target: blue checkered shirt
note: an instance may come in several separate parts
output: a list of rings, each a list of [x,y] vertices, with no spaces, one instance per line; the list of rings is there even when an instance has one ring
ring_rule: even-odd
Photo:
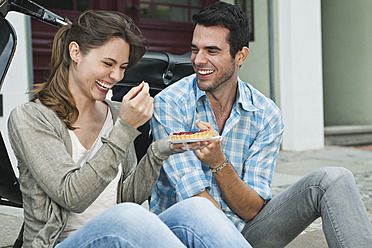
[[[224,153],[241,179],[258,193],[263,199],[268,200],[272,195],[270,187],[276,159],[280,146],[282,133],[284,128],[281,113],[277,106],[269,99],[250,85],[239,80],[237,98],[221,135],[221,141]],[[169,159],[165,161],[158,180],[151,195],[150,210],[158,214],[178,202],[200,193],[205,190],[215,199],[229,219],[233,222],[240,231],[244,228],[245,222],[236,215],[223,200],[222,194],[212,173],[207,166],[200,162],[193,151],[188,151],[184,153],[172,155]],[[194,131],[199,130],[195,123],[199,120],[211,123],[216,130],[218,130],[216,120],[205,92],[198,89],[195,75],[191,75],[170,86],[158,94],[154,100],[154,113],[151,122],[151,127],[155,141],[168,135],[173,132]]]

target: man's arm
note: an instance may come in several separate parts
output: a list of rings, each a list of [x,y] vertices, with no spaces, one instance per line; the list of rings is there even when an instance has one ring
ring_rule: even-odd
[[[262,208],[265,201],[260,197],[258,193],[241,179],[230,162],[220,170],[213,173],[216,181],[221,191],[224,200],[229,207],[242,219],[246,222],[254,218]],[[199,151],[195,151],[196,154],[201,161],[212,169],[221,166],[227,159],[223,152],[220,140],[216,140],[211,145]],[[281,131],[276,135],[272,136],[273,140],[266,139],[267,144],[264,144],[265,147],[270,149],[269,156],[276,156],[278,150],[282,132]],[[214,129],[209,123],[201,123],[197,125],[202,129]],[[260,152],[257,153],[256,156],[258,156]]]
[[[175,190],[176,201],[180,201],[200,193],[208,187],[209,187],[209,183],[206,179],[199,160],[191,150],[182,154],[176,154],[171,156],[168,160],[164,162],[163,169],[167,176],[167,182],[163,182],[170,185]],[[182,108],[177,102],[173,102],[174,97],[169,97],[166,99],[157,95],[154,100],[154,114],[151,120],[151,126],[154,138],[156,140],[166,137],[172,132],[191,131],[194,124],[187,119],[188,112],[187,111],[184,104],[182,104]]]
[[[214,176],[225,201],[230,208],[242,219],[246,222],[254,218],[263,206],[264,200],[258,195],[256,191],[246,184],[239,177],[229,161],[222,169],[214,173]],[[217,140],[207,147],[195,152],[201,161],[212,168],[216,168],[223,164],[227,159],[223,153],[220,140]],[[208,192],[203,192],[202,196],[210,200],[219,207],[215,200],[213,198]]]
[[[262,208],[265,201],[258,195],[256,191],[242,181],[237,174],[234,169],[229,162],[224,168],[214,173],[214,177],[216,180],[225,201],[229,206],[243,221],[247,222],[254,218]]]

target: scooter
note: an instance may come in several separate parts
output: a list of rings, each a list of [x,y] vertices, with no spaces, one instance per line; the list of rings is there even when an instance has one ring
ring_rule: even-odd
[[[17,36],[12,24],[4,17],[11,11],[22,13],[30,16],[42,22],[58,27],[68,24],[68,21],[43,7],[29,0],[0,0],[0,90],[1,90],[5,77],[10,65],[16,49],[17,43]],[[3,138],[0,130],[0,205],[7,205],[17,207],[22,207],[22,197],[18,180],[13,170]],[[21,247],[23,242],[22,240],[23,230],[23,226],[13,247]]]
[[[13,11],[25,14],[33,17],[42,22],[44,22],[57,27],[60,27],[68,24],[67,20],[39,5],[29,0],[0,0],[0,67],[0,91],[2,86],[4,79],[16,49],[17,39],[16,33],[13,27],[5,18],[8,12]]]

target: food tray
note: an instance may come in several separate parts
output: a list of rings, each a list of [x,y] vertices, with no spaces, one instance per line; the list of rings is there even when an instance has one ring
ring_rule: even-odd
[[[214,136],[214,137],[206,139],[193,139],[177,140],[171,140],[171,143],[177,144],[178,143],[190,143],[195,142],[206,141],[219,139],[222,137],[220,136]]]

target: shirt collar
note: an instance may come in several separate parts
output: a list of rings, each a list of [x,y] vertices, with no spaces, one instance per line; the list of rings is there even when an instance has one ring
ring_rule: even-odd
[[[237,104],[238,104],[243,107],[241,108],[246,111],[255,111],[259,110],[259,106],[255,106],[255,97],[253,93],[252,92],[251,86],[247,83],[243,82],[239,77],[238,80],[238,91]]]

